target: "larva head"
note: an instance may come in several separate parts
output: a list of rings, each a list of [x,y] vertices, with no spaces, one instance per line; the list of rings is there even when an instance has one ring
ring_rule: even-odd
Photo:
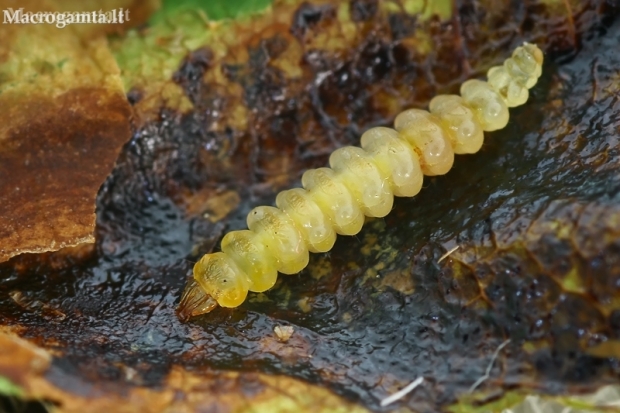
[[[194,278],[198,284],[207,294],[215,299],[220,306],[232,308],[236,307],[243,303],[247,295],[250,283],[247,276],[236,264],[229,256],[221,252],[204,255],[199,262],[193,268]]]
[[[187,284],[183,292],[179,306],[176,311],[179,318],[182,322],[187,322],[192,317],[208,313],[217,307],[218,305],[217,301],[203,290],[193,278],[187,283]]]

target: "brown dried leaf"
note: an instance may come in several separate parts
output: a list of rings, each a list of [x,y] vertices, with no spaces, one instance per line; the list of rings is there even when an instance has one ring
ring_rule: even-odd
[[[7,24],[0,25],[0,157],[0,263],[20,253],[54,251],[65,247],[94,242],[95,200],[99,188],[111,170],[122,146],[130,137],[129,121],[130,109],[125,97],[118,67],[108,47],[104,34],[112,28],[122,30],[122,25],[84,25],[62,28],[47,24]],[[99,2],[52,2],[26,1],[16,2],[5,0],[0,3],[0,9],[7,11],[23,8],[25,12],[37,12],[67,10],[78,11],[91,8],[124,7],[134,12],[132,23],[138,23],[153,6],[151,2],[113,1],[103,4]]]

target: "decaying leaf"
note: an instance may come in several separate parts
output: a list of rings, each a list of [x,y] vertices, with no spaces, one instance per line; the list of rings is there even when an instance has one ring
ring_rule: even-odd
[[[174,368],[166,376],[164,390],[143,388],[126,397],[120,385],[99,386],[95,383],[80,383],[52,362],[50,354],[23,340],[0,333],[0,344],[4,350],[0,356],[0,368],[8,379],[14,382],[23,383],[23,387],[14,389],[15,394],[24,394],[47,401],[53,405],[61,401],[62,411],[75,412],[100,412],[109,411],[122,412],[191,412],[222,408],[228,411],[243,411],[250,405],[254,411],[275,412],[286,412],[293,408],[300,408],[304,411],[312,411],[316,408],[331,412],[366,412],[363,408],[349,403],[326,390],[286,376],[272,376],[256,373],[215,372],[207,370],[192,372]],[[120,381],[139,379],[137,370],[118,362],[117,367],[122,369],[123,377],[119,377]]]
[[[96,241],[92,254],[73,258],[73,266],[59,265],[55,254],[14,258],[0,267],[0,347],[11,352],[0,356],[0,372],[23,397],[46,400],[62,411],[80,411],[86,402],[100,411],[317,411],[383,410],[379,402],[421,376],[425,382],[388,407],[407,412],[518,410],[538,397],[541,403],[579,403],[592,408],[599,398],[569,398],[612,388],[620,376],[615,345],[620,339],[620,179],[618,175],[620,123],[620,7],[610,1],[472,1],[436,2],[429,13],[423,1],[378,1],[304,2],[289,0],[231,22],[205,21],[207,13],[185,12],[156,17],[150,24],[110,40],[135,117],[132,136],[98,196]],[[458,157],[450,174],[428,179],[422,192],[413,199],[399,199],[389,217],[369,223],[358,237],[340,239],[330,254],[314,255],[308,268],[296,276],[281,276],[274,290],[254,295],[237,310],[220,309],[182,325],[173,312],[194,260],[216,247],[224,231],[241,228],[251,206],[272,203],[275,192],[296,182],[304,169],[323,165],[333,148],[356,142],[365,128],[389,123],[398,111],[409,106],[423,107],[434,94],[455,92],[465,79],[481,75],[525,40],[538,43],[546,52],[545,72],[526,105],[513,111],[507,129],[489,134],[480,153]],[[294,327],[294,334],[284,343],[273,332],[279,324]],[[487,373],[487,377],[470,393],[473,384]]]

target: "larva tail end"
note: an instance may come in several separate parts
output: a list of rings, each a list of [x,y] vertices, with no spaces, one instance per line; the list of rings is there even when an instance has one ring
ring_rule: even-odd
[[[203,290],[193,277],[187,284],[182,295],[180,303],[176,311],[177,315],[182,322],[187,322],[192,317],[208,313],[217,307],[218,305],[217,301]]]

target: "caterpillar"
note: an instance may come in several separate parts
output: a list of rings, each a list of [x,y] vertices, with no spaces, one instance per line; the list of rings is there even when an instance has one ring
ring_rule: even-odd
[[[307,171],[302,176],[302,187],[281,191],[276,198],[276,206],[258,206],[247,215],[247,230],[228,232],[221,241],[221,251],[204,255],[193,267],[193,276],[183,292],[177,314],[182,320],[211,311],[218,306],[233,308],[243,304],[249,291],[262,293],[275,285],[278,273],[293,274],[307,267],[310,253],[328,252],[333,246],[337,235],[355,235],[361,230],[365,217],[384,217],[392,210],[394,196],[413,197],[422,189],[423,176],[445,175],[453,165],[455,154],[475,154],[483,144],[483,132],[505,128],[509,118],[508,108],[524,104],[542,72],[543,53],[535,44],[523,43],[502,65],[489,68],[486,82],[472,78],[461,85],[460,95],[439,95],[430,100],[429,111],[409,108],[396,116],[393,128],[377,127],[367,130],[361,137],[361,147],[348,146],[335,150],[329,158],[329,166]]]

